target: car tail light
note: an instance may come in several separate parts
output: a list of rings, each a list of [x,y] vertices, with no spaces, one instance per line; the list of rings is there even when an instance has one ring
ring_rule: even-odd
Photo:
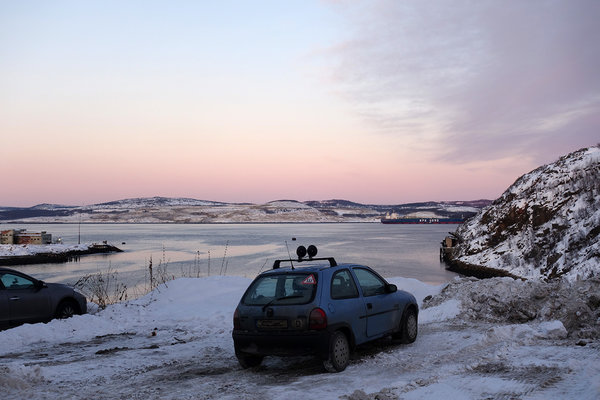
[[[314,330],[322,330],[327,328],[327,317],[325,312],[320,308],[316,308],[311,311],[309,318],[309,329]]]
[[[239,330],[241,329],[241,325],[239,313],[238,309],[236,307],[236,309],[233,316],[233,320],[234,330]]]

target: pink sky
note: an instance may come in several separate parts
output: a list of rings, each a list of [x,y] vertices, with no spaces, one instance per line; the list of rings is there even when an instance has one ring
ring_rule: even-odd
[[[30,206],[41,203],[81,205],[134,197],[188,197],[216,201],[261,203],[278,199],[317,200],[340,198],[364,203],[393,204],[417,201],[495,199],[522,174],[571,151],[597,143],[600,110],[600,48],[595,41],[600,35],[600,3],[592,1],[548,3],[544,1],[483,3],[436,1],[296,1],[285,2],[193,1],[126,3],[111,1],[3,2],[0,9],[0,158],[6,167],[0,186],[0,206]]]

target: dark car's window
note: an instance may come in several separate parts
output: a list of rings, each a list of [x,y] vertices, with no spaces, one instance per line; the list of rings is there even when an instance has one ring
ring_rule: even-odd
[[[264,305],[268,304],[279,305],[305,304],[313,300],[317,285],[317,274],[307,273],[294,273],[290,274],[280,274],[263,276],[256,279],[248,289],[241,302],[246,305]]]
[[[370,296],[381,294],[385,294],[385,289],[386,283],[378,276],[372,272],[366,269],[359,268],[355,268],[354,271],[358,280],[360,286],[365,297]]]
[[[18,289],[33,288],[35,283],[31,280],[21,276],[9,273],[5,273],[0,276],[2,283],[6,289]]]
[[[331,299],[342,299],[358,297],[358,291],[355,283],[349,271],[350,270],[342,270],[338,271],[333,275],[331,283]]]

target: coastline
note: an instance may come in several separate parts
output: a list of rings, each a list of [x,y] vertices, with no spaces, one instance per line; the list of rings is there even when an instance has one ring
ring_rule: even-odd
[[[514,275],[507,271],[495,268],[487,267],[485,266],[467,263],[450,257],[447,257],[443,260],[447,267],[447,270],[458,273],[465,276],[470,276],[481,279],[500,277],[509,277],[518,280],[526,280],[518,276]]]
[[[41,252],[33,252],[29,254],[14,254],[0,255],[0,266],[7,266],[33,264],[54,263],[61,263],[66,262],[76,257],[92,254],[120,252],[124,251],[115,246],[108,244],[91,244],[89,245],[78,245],[74,248],[70,247],[60,250]],[[9,245],[12,246],[19,246],[24,247],[24,245]],[[45,245],[39,245],[40,248]]]

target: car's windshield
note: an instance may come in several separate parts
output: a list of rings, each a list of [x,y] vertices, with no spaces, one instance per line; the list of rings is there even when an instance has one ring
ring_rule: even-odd
[[[309,273],[286,273],[284,274],[268,275],[260,277],[253,282],[242,299],[242,303],[246,305],[280,305],[305,304],[313,300],[317,285],[317,274]]]

